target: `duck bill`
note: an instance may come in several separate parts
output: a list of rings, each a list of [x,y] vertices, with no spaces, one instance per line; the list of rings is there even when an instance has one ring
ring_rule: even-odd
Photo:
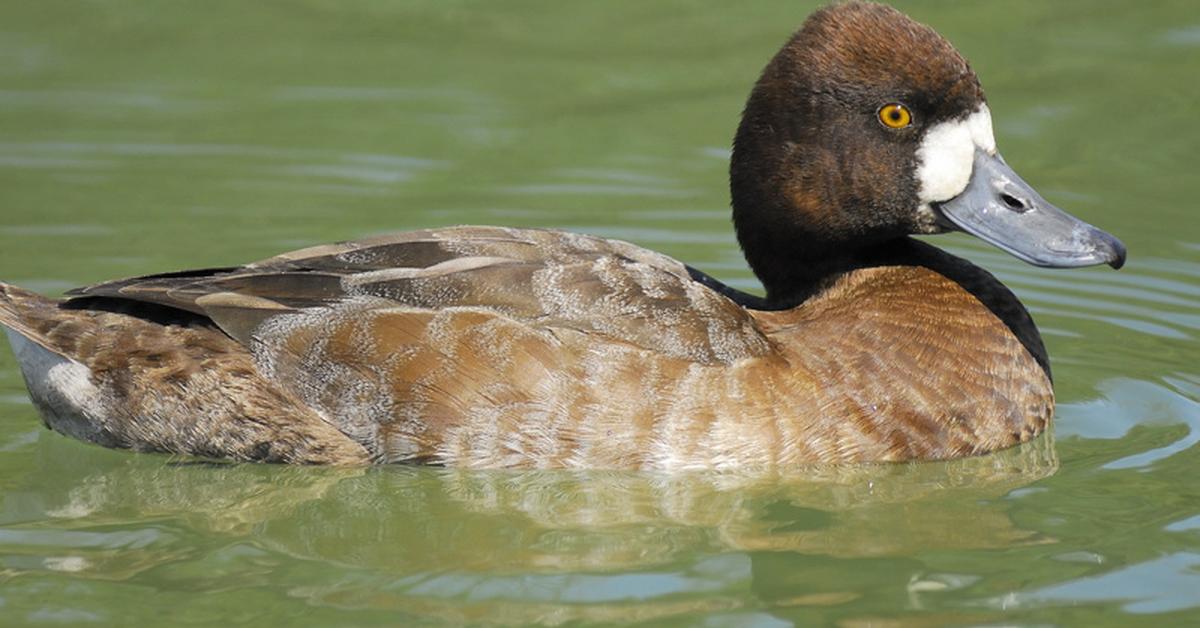
[[[992,155],[978,148],[975,152],[972,174],[966,189],[956,197],[934,205],[936,211],[955,227],[994,245],[1020,259],[1037,266],[1061,268],[1106,264],[1118,269],[1124,264],[1126,253],[1124,245],[1114,236],[1078,219],[1049,203],[1007,165],[998,152]]]

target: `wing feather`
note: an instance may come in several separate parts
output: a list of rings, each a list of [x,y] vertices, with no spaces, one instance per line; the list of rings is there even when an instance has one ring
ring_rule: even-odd
[[[72,291],[68,297],[117,299],[171,307],[209,317],[229,335],[248,347],[255,329],[272,318],[371,297],[374,308],[399,306],[436,312],[453,308],[482,308],[532,328],[567,328],[596,335],[598,341],[626,343],[669,356],[705,363],[729,362],[767,352],[769,343],[745,310],[720,292],[693,278],[691,270],[677,261],[625,242],[563,232],[492,227],[460,227],[386,235],[298,250],[239,267],[162,274],[103,283]]]

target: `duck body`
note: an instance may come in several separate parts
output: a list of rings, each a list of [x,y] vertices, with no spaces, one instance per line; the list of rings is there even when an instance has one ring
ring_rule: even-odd
[[[1029,440],[1046,428],[1054,408],[1048,361],[1035,325],[1014,295],[984,270],[908,236],[962,227],[1034,263],[1065,266],[1124,261],[1120,242],[1046,204],[998,158],[978,81],[955,51],[932,31],[879,4],[847,3],[817,12],[767,67],[746,108],[731,167],[735,227],[748,260],[768,291],[765,298],[742,293],[669,257],[623,242],[558,231],[462,226],[412,232],[304,249],[240,267],[181,272],[108,282],[73,291],[60,302],[0,283],[0,325],[6,326],[33,400],[50,428],[104,446],[242,460],[323,464],[418,463],[484,468],[632,468],[668,470],[936,459],[984,453]],[[975,208],[1016,199],[1032,222],[979,222]],[[1065,229],[1074,238],[1066,244],[1027,234]],[[900,50],[893,77],[875,47]]]
[[[2,312],[23,311],[22,323],[0,320],[42,343],[18,349],[32,393],[51,428],[106,446],[244,459],[312,463],[422,462],[467,467],[700,468],[944,458],[990,451],[1030,439],[1047,424],[1053,397],[1035,328],[1014,297],[981,269],[916,241],[898,243],[891,259],[838,276],[820,295],[784,310],[747,309],[679,262],[631,244],[562,232],[462,226],[301,250],[236,269],[119,281],[86,288],[64,304],[7,287]],[[35,365],[57,362],[58,377]]]

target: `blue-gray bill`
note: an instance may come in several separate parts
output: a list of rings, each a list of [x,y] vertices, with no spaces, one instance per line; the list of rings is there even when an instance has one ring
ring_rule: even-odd
[[[1049,203],[1011,169],[999,154],[991,155],[976,149],[972,174],[966,189],[954,198],[934,206],[948,225],[976,236],[1033,265],[1058,268],[1077,267],[1106,264],[1118,269],[1125,263],[1126,247],[1114,236],[1074,217]]]

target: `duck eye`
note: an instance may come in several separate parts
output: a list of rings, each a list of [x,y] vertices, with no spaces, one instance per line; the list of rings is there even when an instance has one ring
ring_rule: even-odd
[[[900,129],[909,126],[912,122],[912,117],[908,108],[902,104],[898,103],[889,103],[880,108],[878,112],[878,118],[887,128]]]

